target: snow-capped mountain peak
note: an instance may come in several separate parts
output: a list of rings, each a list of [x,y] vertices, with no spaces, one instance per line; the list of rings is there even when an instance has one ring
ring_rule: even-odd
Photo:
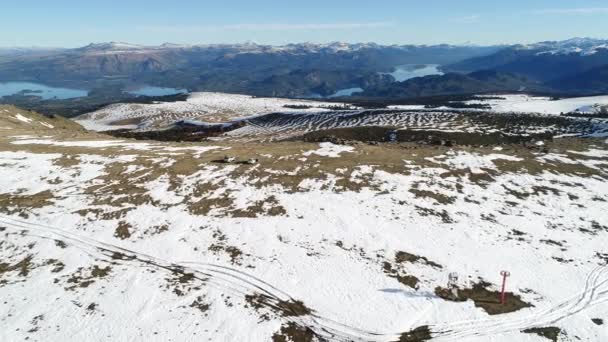
[[[592,55],[603,49],[608,49],[608,40],[595,39],[591,38],[574,38],[562,41],[551,41],[541,42],[534,44],[526,45],[520,48],[531,50],[537,50],[536,55],[544,55],[548,54],[553,55],[563,55],[576,54],[585,56],[588,55]]]
[[[119,42],[106,42],[104,43],[92,43],[82,48],[86,50],[136,50],[143,49],[146,47],[141,45]]]

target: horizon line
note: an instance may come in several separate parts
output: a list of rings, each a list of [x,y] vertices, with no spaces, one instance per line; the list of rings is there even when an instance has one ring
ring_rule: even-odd
[[[284,47],[292,45],[329,45],[336,44],[359,45],[375,45],[388,47],[395,46],[408,46],[427,47],[447,45],[447,46],[466,47],[484,47],[507,46],[524,45],[549,42],[561,42],[578,39],[584,39],[604,41],[608,41],[608,38],[586,37],[571,37],[558,40],[552,39],[535,41],[526,43],[522,42],[508,42],[485,44],[471,42],[453,43],[389,43],[379,43],[375,41],[339,41],[341,40],[323,42],[303,41],[284,43],[263,43],[252,41],[228,42],[202,43],[181,43],[167,42],[152,44],[134,43],[126,41],[116,40],[99,41],[70,46],[55,46],[33,45],[18,45],[6,46],[0,45],[0,49],[62,49],[66,50],[83,48],[94,45],[113,44],[120,44],[131,45],[135,47],[148,48],[156,48],[171,45],[189,47],[222,46],[251,45],[255,45],[265,47]]]

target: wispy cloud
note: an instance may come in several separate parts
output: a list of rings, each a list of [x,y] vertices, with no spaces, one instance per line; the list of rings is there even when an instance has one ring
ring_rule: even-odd
[[[381,28],[392,27],[395,23],[387,22],[365,22],[363,23],[302,23],[298,24],[286,23],[270,23],[258,24],[254,23],[234,24],[223,25],[181,26],[168,25],[164,26],[153,25],[151,26],[139,26],[137,30],[159,32],[187,32],[210,31],[229,31],[252,30],[262,31],[309,30],[340,30]]]
[[[586,8],[561,8],[547,9],[535,11],[535,13],[540,14],[557,14],[578,15],[601,14],[608,14],[608,7],[588,7]]]
[[[481,17],[479,15],[475,14],[471,15],[470,15],[462,17],[453,18],[449,20],[450,22],[455,23],[468,24],[477,23]]]

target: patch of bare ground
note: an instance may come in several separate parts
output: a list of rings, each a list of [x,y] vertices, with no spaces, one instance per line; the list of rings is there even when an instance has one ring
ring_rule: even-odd
[[[52,165],[62,167],[60,168],[69,169],[80,165],[81,161],[82,160],[78,157],[80,156],[74,155],[65,154],[60,157],[53,160]]]
[[[533,334],[541,336],[552,341],[557,342],[559,337],[562,332],[560,328],[554,327],[545,327],[543,328],[533,328],[524,330],[521,332],[528,334]]]
[[[82,268],[78,268],[76,272],[72,273],[66,281],[67,284],[69,284],[65,289],[69,291],[73,291],[79,288],[87,288],[98,280],[103,279],[109,275],[112,269],[110,266],[102,267],[95,265],[88,269]],[[58,280],[56,278],[56,283]]]
[[[416,206],[415,208],[419,215],[424,216],[433,216],[437,217],[441,219],[443,223],[449,224],[450,223],[454,223],[454,221],[446,210],[438,210],[420,207],[421,206]]]
[[[34,263],[34,259],[32,255],[27,255],[22,259],[18,261],[13,263],[9,262],[0,262],[0,287],[3,285],[8,284],[8,280],[4,279],[3,280],[3,276],[10,273],[16,273],[20,277],[24,278],[28,276],[33,270],[39,267],[50,267],[50,273],[58,273],[62,272],[65,266],[61,261],[54,259],[49,259],[43,262],[38,264]]]
[[[150,173],[143,175],[130,174],[126,172],[129,164],[125,163],[111,163],[105,165],[103,174],[95,179],[97,184],[85,188],[84,193],[92,198],[92,206],[108,206],[124,209],[146,204],[154,204],[159,205],[150,196],[147,189],[143,186],[146,182],[155,180],[162,175],[162,168],[156,167],[151,163],[147,164],[138,159],[135,163],[148,169],[155,170],[156,174]]]
[[[307,151],[316,150],[320,147],[315,144],[287,142],[281,143],[259,145],[255,151],[233,145],[229,154],[239,160],[262,155],[272,155],[272,157],[260,157],[259,165],[254,166],[240,165],[229,176],[234,179],[239,178],[258,188],[275,185],[281,185],[285,192],[289,193],[307,191],[300,186],[305,179],[325,183],[330,180],[329,175],[336,175],[336,169],[346,170],[345,174],[334,178],[330,189],[337,192],[348,191],[359,191],[365,187],[374,187],[371,181],[371,175],[362,174],[355,179],[351,179],[349,172],[353,171],[353,165],[375,165],[379,163],[385,168],[397,172],[406,172],[403,162],[397,154],[392,155],[379,149],[377,151],[365,146],[358,146],[355,153],[345,153],[339,158],[329,158],[313,155],[305,157],[301,154]],[[384,158],[388,158],[391,160],[380,161]]]
[[[90,314],[94,313],[96,310],[98,306],[98,304],[94,303],[90,303],[86,308],[87,312]]]
[[[178,266],[174,266],[169,269],[171,272],[171,276],[166,279],[166,289],[171,289],[173,293],[180,297],[184,296],[192,291],[199,291],[203,288],[199,285],[207,280],[200,278],[193,273],[188,272],[183,268]]]
[[[314,332],[310,328],[306,327],[302,327],[293,322],[290,322],[283,325],[280,331],[276,333],[272,336],[272,342],[311,342],[318,338]]]
[[[607,226],[596,221],[591,221],[591,225],[590,229],[592,230],[593,234],[593,235],[597,235],[600,232],[608,232],[608,226]]]
[[[604,253],[596,252],[596,258],[600,259],[603,265],[608,265],[608,253]]]
[[[210,309],[211,305],[205,302],[205,297],[203,296],[198,296],[189,307],[194,308],[198,310],[206,316],[207,316],[207,311]]]
[[[262,308],[267,308],[280,317],[297,317],[309,315],[313,312],[303,302],[295,300],[291,301],[284,301],[264,294],[256,293],[254,294],[245,296],[246,302],[254,309],[259,312]]]
[[[0,212],[8,215],[17,214],[24,218],[29,218],[29,215],[32,209],[37,209],[53,205],[53,200],[55,198],[51,191],[48,190],[31,195],[0,194]]]
[[[217,242],[209,246],[208,250],[216,254],[220,253],[224,253],[229,256],[232,264],[241,265],[243,256],[251,256],[247,254],[244,254],[241,250],[234,246],[226,245],[227,238],[219,229],[213,232],[213,237]]]
[[[390,262],[385,261],[383,264],[383,269],[385,274],[392,278],[394,278],[402,284],[416,290],[418,289],[419,279],[414,276],[406,274],[401,274],[403,273],[393,267]]]
[[[563,243],[561,242],[556,241],[549,239],[541,239],[540,242],[545,244],[548,245],[559,247],[563,247]]]
[[[402,334],[397,342],[422,342],[431,340],[432,338],[430,330],[428,326],[422,326],[413,330],[406,332]]]
[[[109,255],[112,260],[119,261],[117,260],[124,261],[132,261],[137,259],[136,256],[132,255],[128,255],[118,252],[112,252],[111,255]],[[105,250],[101,249],[100,248],[100,252],[105,252]]]
[[[395,257],[395,262],[399,264],[406,263],[421,263],[435,268],[442,269],[443,266],[430,260],[425,257],[419,256],[401,251],[397,251]]]
[[[223,244],[211,244],[213,245],[209,246],[208,250],[213,252],[216,253],[222,252],[228,255],[230,258],[232,264],[241,265],[243,252],[239,249],[237,247],[231,246],[227,246]]]
[[[225,208],[232,208],[234,202],[232,198],[228,196],[229,191],[227,191],[223,194],[217,197],[210,198],[206,196],[209,196],[213,193],[209,188],[209,192],[203,192],[202,195],[205,196],[199,199],[188,202],[188,207],[189,213],[193,215],[204,216],[210,215],[212,210],[219,210]],[[197,192],[195,190],[190,197],[194,197]],[[200,192],[200,185],[198,189]]]
[[[123,240],[127,239],[131,237],[131,233],[132,227],[129,223],[122,221],[121,220],[118,224],[117,228],[116,228],[114,236]]]
[[[261,216],[282,216],[286,214],[286,211],[284,207],[280,205],[279,201],[277,200],[275,196],[271,196],[263,200],[258,201],[246,208],[242,209],[237,209],[230,211],[231,217],[238,217],[255,218]]]
[[[439,297],[447,301],[464,302],[468,300],[472,300],[476,307],[480,307],[490,315],[495,315],[513,312],[529,307],[534,306],[529,303],[523,301],[521,297],[510,292],[506,294],[505,304],[501,304],[500,299],[500,291],[487,290],[492,284],[482,281],[478,282],[480,283],[473,284],[472,288],[458,290],[458,295],[455,299],[449,289],[438,287],[435,290],[435,294]]]
[[[169,225],[167,224],[163,224],[161,225],[157,225],[150,227],[144,231],[144,234],[149,235],[158,235],[163,233],[169,231]]]
[[[58,260],[54,259],[50,259],[46,261],[45,265],[48,266],[53,266],[53,268],[51,270],[52,273],[60,273],[65,268],[65,264],[62,262]]]
[[[26,331],[29,333],[34,333],[38,331],[39,329],[39,328],[38,324],[42,321],[44,320],[44,315],[36,315],[30,322],[30,323],[32,327],[28,330]],[[28,339],[27,337],[26,340]]]
[[[28,255],[18,262],[14,264],[11,264],[3,262],[0,263],[0,279],[3,274],[17,271],[19,276],[26,277],[32,269],[33,265],[32,261],[34,256]]]
[[[428,198],[433,199],[436,203],[445,205],[448,204],[452,204],[455,202],[456,198],[451,196],[448,196],[439,192],[430,191],[426,190],[420,190],[413,188],[409,190],[409,191],[414,194],[416,198]]]

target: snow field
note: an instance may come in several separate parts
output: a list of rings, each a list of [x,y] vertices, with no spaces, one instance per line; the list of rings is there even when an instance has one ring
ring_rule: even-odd
[[[15,151],[0,151],[0,196],[26,196],[48,191],[53,195],[52,204],[27,209],[28,219],[13,213],[0,216],[0,226],[6,226],[11,247],[0,248],[0,259],[12,262],[31,253],[37,265],[48,259],[59,259],[66,267],[56,275],[40,266],[24,278],[12,273],[6,276],[10,283],[0,288],[7,303],[0,312],[1,324],[21,329],[0,329],[0,340],[22,339],[32,327],[33,317],[45,315],[34,335],[71,340],[128,340],[142,338],[149,340],[210,338],[216,340],[269,340],[285,320],[270,311],[269,320],[261,320],[258,312],[247,305],[244,296],[256,290],[252,282],[280,298],[296,298],[315,311],[316,318],[292,318],[320,333],[325,329],[361,341],[393,341],[397,333],[428,324],[439,340],[480,341],[535,340],[536,336],[519,334],[521,329],[554,324],[587,342],[607,339],[606,331],[589,320],[607,315],[608,279],[597,256],[606,252],[604,247],[608,189],[602,164],[607,161],[604,147],[543,156],[522,157],[499,151],[483,154],[455,149],[427,159],[420,164],[403,155],[408,173],[387,172],[377,165],[362,164],[340,168],[323,179],[304,179],[296,192],[287,192],[281,183],[260,186],[245,175],[234,176],[238,165],[201,164],[197,172],[176,176],[170,173],[176,159],[212,151],[215,147],[201,146],[200,150],[159,145],[153,149],[133,150],[130,155],[100,156],[91,147],[125,147],[121,141],[74,143],[49,139],[37,139],[56,147],[82,147],[76,166],[66,168],[53,162],[66,156],[61,153],[47,154],[27,152],[27,144],[14,145]],[[448,272],[459,272],[463,287],[484,278],[496,287],[501,269],[512,271],[508,288],[536,307],[492,318],[471,302],[451,304],[433,294],[435,286],[445,286]],[[226,208],[218,204],[206,216],[190,213],[188,204],[208,198],[221,198],[227,193],[236,210],[273,196],[286,213],[278,216],[261,215],[256,218],[230,216]],[[101,185],[110,165],[122,164],[129,173],[114,182],[143,187],[152,200],[142,204],[111,205],[124,195],[99,188],[93,197],[85,189]],[[182,265],[204,280],[175,285],[166,269],[142,262],[121,262],[104,256],[99,247],[136,254],[161,265]],[[357,148],[324,143],[315,150],[304,150],[305,161],[293,156],[293,176],[300,172],[297,166],[356,157]],[[500,163],[528,163],[534,161],[549,166],[567,162],[595,174],[591,176],[545,171],[538,173],[501,171]],[[111,274],[87,287],[66,291],[70,275],[93,265],[112,266]],[[382,263],[391,262],[398,272],[419,278],[419,289],[413,289],[386,275]],[[399,250],[422,256],[442,266],[438,268],[420,263],[395,264],[394,257]],[[96,218],[95,213],[77,214],[80,209],[97,209],[108,213],[127,208],[131,209],[120,217]],[[365,185],[358,191],[339,189],[336,184],[342,177]],[[114,229],[122,221],[132,226],[130,238],[118,239]],[[204,312],[190,306],[202,296],[209,308]],[[145,152],[153,164],[145,167],[135,155]],[[232,246],[242,252],[235,259],[221,250]],[[57,238],[66,241],[66,249],[38,236]],[[491,174],[492,180],[479,182],[467,175]],[[166,172],[150,179],[149,174],[162,163]],[[98,308],[91,313],[72,302],[85,306],[95,302]],[[167,231],[151,234],[158,225],[167,225]],[[110,204],[95,204],[108,197]],[[81,329],[84,322],[95,329]],[[175,288],[186,294],[176,296]]]

